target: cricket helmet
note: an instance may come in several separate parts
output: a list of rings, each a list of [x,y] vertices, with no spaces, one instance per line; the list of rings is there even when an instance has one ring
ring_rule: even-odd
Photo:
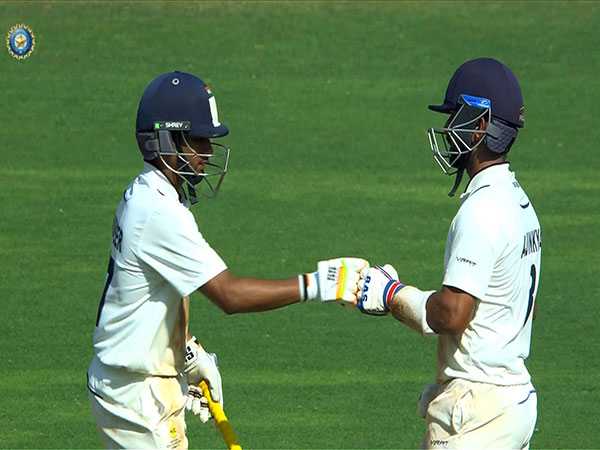
[[[215,196],[227,171],[229,156],[229,148],[211,141],[212,154],[204,154],[194,151],[190,138],[204,138],[211,139],[226,136],[229,132],[228,128],[219,121],[215,97],[208,86],[200,78],[188,73],[176,71],[159,75],[146,87],[138,106],[136,125],[136,136],[139,148],[145,160],[149,161],[158,158],[183,180],[188,189],[184,194],[192,205],[197,202],[195,186],[205,180],[205,193],[208,197]],[[195,171],[190,164],[190,158],[202,157],[207,160],[202,173]],[[168,155],[177,155],[177,166],[173,167],[163,158]]]
[[[443,128],[430,128],[427,133],[434,159],[439,165],[443,172],[449,175],[457,174],[455,185],[449,195],[453,195],[461,179],[469,153],[483,142],[490,151],[500,154],[508,153],[517,136],[518,129],[524,127],[524,110],[522,94],[517,78],[507,66],[492,58],[478,58],[464,63],[456,71],[449,82],[443,103],[439,105],[429,105],[429,109],[451,115]],[[483,117],[489,125],[485,130],[479,130],[479,122]],[[478,132],[481,136],[475,143],[472,136]]]

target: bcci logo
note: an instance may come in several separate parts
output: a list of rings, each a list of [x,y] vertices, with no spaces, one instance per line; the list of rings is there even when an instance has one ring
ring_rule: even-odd
[[[6,44],[9,54],[15,58],[20,60],[29,57],[34,50],[35,46],[35,36],[31,28],[24,24],[17,24],[8,31],[6,38]]]

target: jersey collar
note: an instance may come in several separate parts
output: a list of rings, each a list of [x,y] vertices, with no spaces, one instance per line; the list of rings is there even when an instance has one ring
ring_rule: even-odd
[[[491,185],[495,182],[511,175],[509,168],[509,164],[508,160],[503,162],[488,166],[475,174],[470,180],[465,191],[460,198],[463,200],[476,191],[483,188]]]
[[[153,165],[145,161],[141,175],[150,186],[156,188],[159,193],[164,196],[175,199],[179,202],[179,195],[177,191],[171,183],[161,171]]]

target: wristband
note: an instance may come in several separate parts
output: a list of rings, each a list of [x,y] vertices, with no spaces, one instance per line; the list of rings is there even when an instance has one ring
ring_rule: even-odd
[[[298,283],[300,302],[306,301],[307,298],[307,294],[306,283],[304,279],[305,278],[305,274],[302,274],[298,275]]]
[[[305,273],[298,276],[299,289],[300,295],[300,300],[303,301],[313,300],[317,298],[319,294],[319,288],[317,272],[310,273]]]
[[[383,304],[385,311],[389,311],[389,307],[391,302],[395,296],[398,291],[403,288],[406,287],[403,283],[398,280],[390,280],[384,289],[383,296]]]

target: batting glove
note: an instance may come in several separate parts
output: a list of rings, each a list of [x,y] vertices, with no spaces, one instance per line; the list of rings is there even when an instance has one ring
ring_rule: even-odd
[[[406,286],[398,280],[398,275],[395,269],[391,265],[387,264],[382,267],[377,265],[363,270],[358,285],[360,292],[357,304],[358,309],[365,314],[376,315],[384,315],[388,313],[389,309],[388,305],[398,291]]]
[[[357,303],[358,285],[361,270],[368,267],[368,261],[360,258],[346,257],[342,257],[318,262],[317,271],[312,273],[307,273],[299,276],[299,286],[302,300],[318,300],[323,302],[336,301],[340,301],[355,304]]]
[[[202,422],[206,422],[211,416],[208,407],[208,402],[198,387],[200,381],[205,380],[208,384],[212,399],[223,406],[222,382],[220,373],[217,364],[217,356],[213,353],[207,353],[198,343],[195,337],[192,337],[186,344],[185,365],[184,372],[187,377],[188,387],[188,391],[186,403],[186,408],[198,416]]]
[[[188,390],[185,407],[189,411],[196,415],[202,423],[206,423],[212,416],[209,409],[208,402],[207,398],[203,394],[200,388],[195,386],[189,385]]]

